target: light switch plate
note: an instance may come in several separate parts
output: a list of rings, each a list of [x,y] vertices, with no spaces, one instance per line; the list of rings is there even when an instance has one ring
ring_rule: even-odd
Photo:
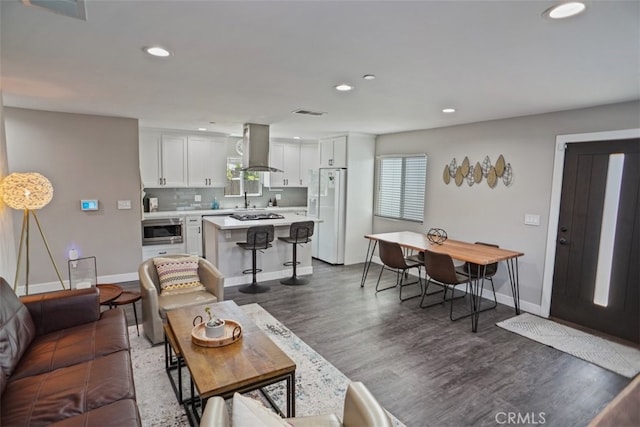
[[[534,214],[525,214],[524,220],[524,224],[526,225],[539,226],[540,224],[540,215]]]
[[[131,209],[131,200],[118,200],[117,203],[117,207],[120,211],[121,210]]]
[[[281,194],[277,193],[276,195],[275,193],[275,199],[279,201],[280,199],[281,201]]]

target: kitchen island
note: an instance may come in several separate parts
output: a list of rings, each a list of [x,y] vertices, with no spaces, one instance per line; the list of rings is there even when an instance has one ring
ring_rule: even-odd
[[[282,213],[282,218],[274,219],[248,220],[243,221],[226,216],[203,216],[204,244],[204,257],[215,265],[225,277],[225,286],[232,286],[251,283],[252,279],[251,274],[244,275],[241,271],[251,269],[252,259],[251,251],[244,251],[236,242],[246,242],[247,229],[252,226],[267,225],[273,225],[275,231],[274,240],[271,247],[258,254],[257,267],[263,270],[256,276],[259,282],[292,276],[292,267],[284,267],[284,263],[292,260],[292,245],[279,241],[278,237],[288,236],[290,227],[293,222],[306,221],[313,221],[317,223],[318,219],[292,213]],[[297,268],[298,276],[312,274],[311,254],[312,252],[311,243],[298,246],[297,258],[300,263]]]

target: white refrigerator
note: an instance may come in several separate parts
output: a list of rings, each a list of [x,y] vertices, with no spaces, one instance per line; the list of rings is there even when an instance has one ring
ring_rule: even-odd
[[[316,258],[331,264],[344,264],[345,236],[346,190],[347,169],[341,168],[322,168],[311,172],[308,191],[308,215],[322,220],[316,226],[312,243],[312,256]]]

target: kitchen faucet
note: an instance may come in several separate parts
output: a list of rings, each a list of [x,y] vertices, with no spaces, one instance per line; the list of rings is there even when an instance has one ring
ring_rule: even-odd
[[[250,201],[249,203],[249,200],[247,198],[247,192],[244,192],[244,205],[245,209],[248,209]]]

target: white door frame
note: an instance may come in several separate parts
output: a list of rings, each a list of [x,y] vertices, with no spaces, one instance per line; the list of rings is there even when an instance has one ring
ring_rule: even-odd
[[[640,129],[625,129],[627,130],[609,131],[578,134],[558,135],[556,139],[555,154],[549,216],[549,224],[545,256],[543,279],[543,284],[540,315],[544,317],[549,317],[551,300],[556,251],[556,240],[558,228],[565,153],[566,144],[594,141],[601,141],[640,138]]]

